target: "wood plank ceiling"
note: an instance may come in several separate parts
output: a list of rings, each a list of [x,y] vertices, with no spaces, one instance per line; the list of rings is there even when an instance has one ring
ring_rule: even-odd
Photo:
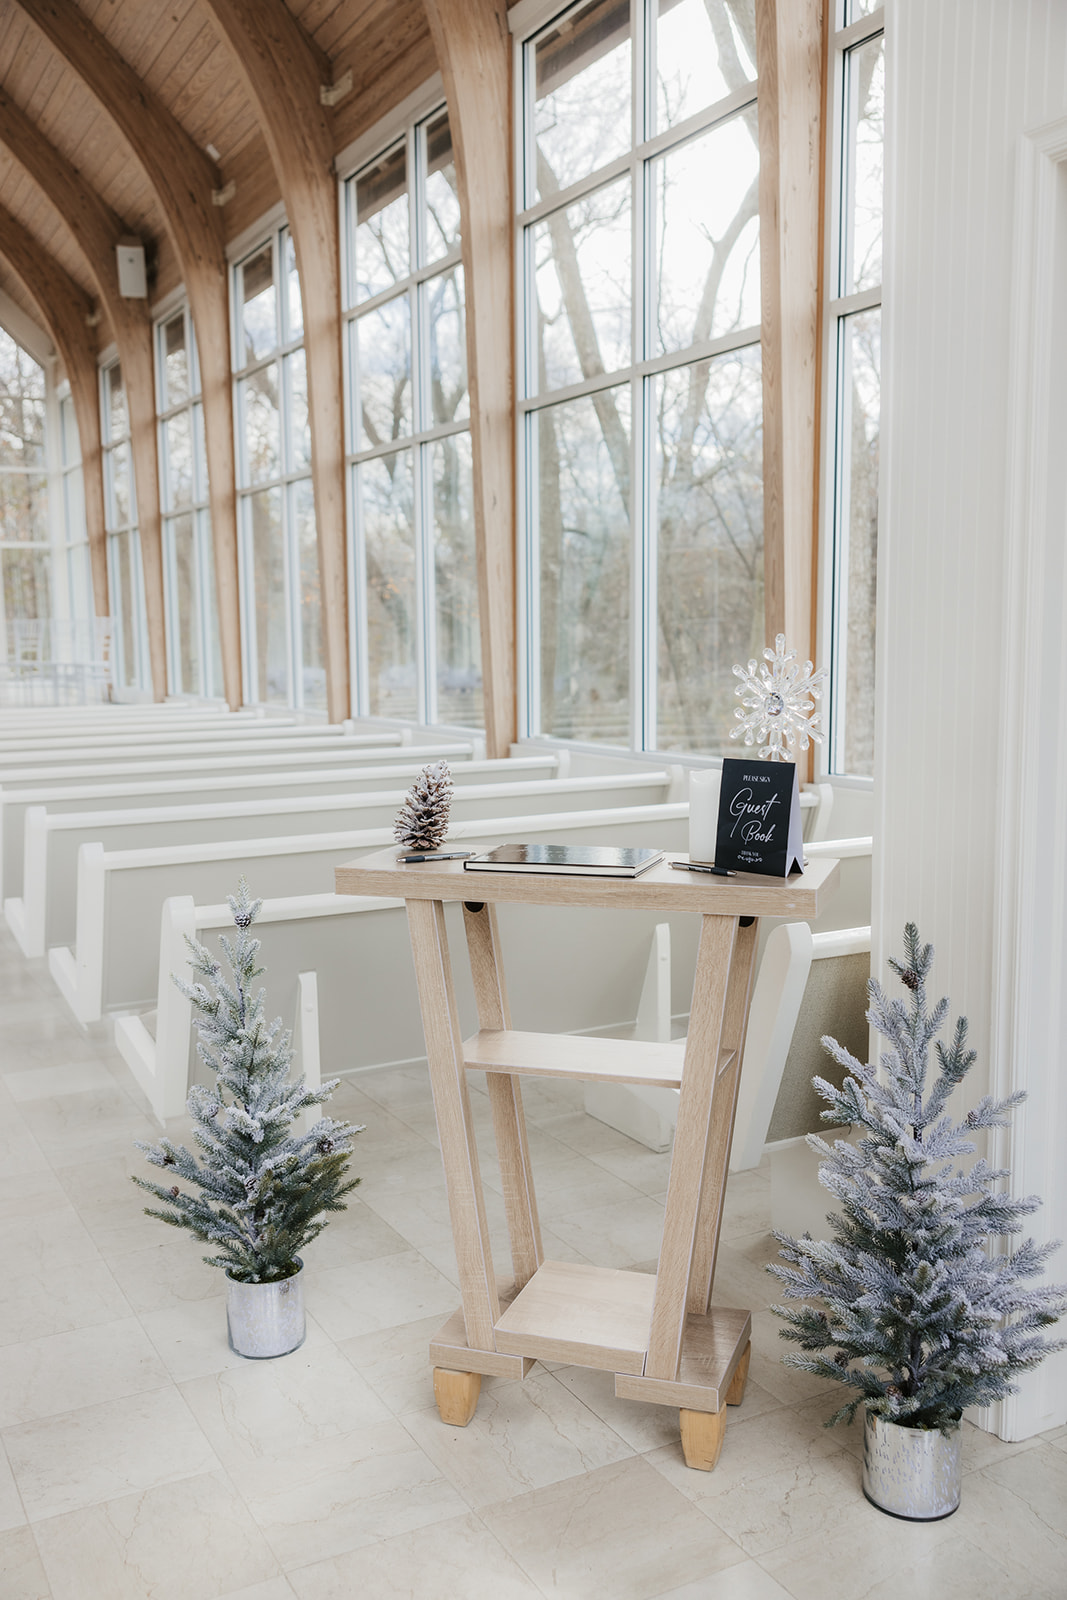
[[[146,243],[153,302],[177,286],[182,273],[156,193],[128,141],[47,33],[50,26],[70,35],[82,14],[141,80],[149,98],[175,118],[195,146],[212,156],[219,191],[234,183],[233,197],[221,209],[223,236],[229,242],[280,199],[280,189],[255,106],[234,63],[232,48],[203,0],[0,0],[0,116],[7,134],[0,142],[0,202],[31,238],[95,303],[96,285],[74,223],[64,216],[19,160],[18,112],[28,119],[120,220],[123,229]],[[351,71],[353,87],[326,116],[334,151],[342,150],[438,68],[422,0],[285,0],[286,8],[317,51],[332,84]],[[0,232],[0,286],[37,322],[41,314],[4,253]],[[95,339],[102,349],[114,335],[102,312]],[[261,0],[265,11],[284,0]]]

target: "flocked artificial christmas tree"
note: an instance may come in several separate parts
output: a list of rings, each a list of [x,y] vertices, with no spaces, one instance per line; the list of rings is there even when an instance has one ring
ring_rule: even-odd
[[[352,1139],[362,1128],[323,1117],[306,1134],[291,1134],[293,1121],[305,1108],[326,1103],[339,1080],[335,1079],[314,1090],[288,1076],[292,1058],[289,1035],[278,1020],[265,1022],[263,990],[251,987],[264,970],[255,965],[260,942],[248,933],[262,902],[251,902],[243,878],[237,895],[228,897],[237,929],[237,940],[220,939],[234,978],[227,983],[220,965],[203,945],[188,939],[196,983],[174,980],[191,1001],[198,1018],[198,1055],[215,1074],[214,1086],[193,1085],[187,1102],[202,1160],[165,1137],[156,1145],[138,1144],[150,1162],[179,1181],[165,1186],[135,1175],[133,1181],[157,1199],[165,1209],[146,1208],[146,1214],[189,1231],[216,1251],[203,1259],[241,1283],[273,1283],[299,1271],[299,1253],[326,1226],[327,1214],[345,1209],[343,1199],[361,1180],[346,1175]]]
[[[424,767],[416,777],[395,820],[394,836],[403,848],[412,852],[433,852],[443,843],[448,830],[453,787],[449,765],[442,760]]]
[[[956,1162],[976,1150],[971,1133],[1007,1124],[1021,1093],[999,1102],[987,1095],[958,1123],[945,1113],[948,1099],[976,1059],[966,1045],[967,1019],[958,1018],[950,1046],[936,1041],[937,1077],[927,1091],[929,1050],[948,1013],[946,998],[927,1010],[926,981],[934,953],[910,923],[905,930],[905,962],[889,962],[909,994],[909,1004],[889,999],[872,979],[868,1019],[890,1047],[878,1067],[862,1064],[829,1037],[822,1044],[848,1072],[840,1089],[817,1077],[813,1084],[827,1104],[824,1121],[859,1126],[859,1145],[809,1136],[809,1143],[823,1155],[819,1180],[840,1201],[843,1214],[829,1217],[833,1232],[830,1243],[776,1233],[787,1266],[771,1265],[789,1299],[814,1301],[798,1310],[774,1307],[788,1324],[781,1333],[811,1354],[787,1354],[785,1362],[852,1387],[857,1394],[829,1420],[850,1420],[857,1407],[910,1428],[952,1430],[965,1407],[986,1405],[1015,1390],[1013,1380],[1062,1345],[1038,1334],[1067,1310],[1067,1286],[1028,1287],[1025,1281],[1039,1275],[1058,1243],[1039,1248],[1029,1239],[1007,1254],[987,1255],[984,1244],[1021,1232],[1021,1219],[1039,1208],[1039,1198],[1014,1199],[999,1188],[1009,1174],[978,1160],[965,1172]]]

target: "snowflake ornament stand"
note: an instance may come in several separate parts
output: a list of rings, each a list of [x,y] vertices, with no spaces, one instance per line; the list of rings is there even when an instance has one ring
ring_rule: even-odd
[[[743,703],[733,712],[738,724],[730,730],[730,739],[743,739],[746,746],[758,745],[757,756],[774,761],[789,760],[794,749],[807,750],[810,742],[822,743],[821,716],[813,713],[822,693],[825,669],[813,671],[811,660],[800,666],[796,651],[786,649],[785,635],[777,634],[774,649],[765,648],[763,654],[766,665],[751,658],[746,667],[735,665],[732,672],[741,682],[734,692]]]

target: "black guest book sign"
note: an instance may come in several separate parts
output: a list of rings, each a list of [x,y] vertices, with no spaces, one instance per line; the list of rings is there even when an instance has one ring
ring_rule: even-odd
[[[723,760],[714,862],[720,867],[780,877],[803,869],[803,847],[797,774],[795,763],[727,758]]]

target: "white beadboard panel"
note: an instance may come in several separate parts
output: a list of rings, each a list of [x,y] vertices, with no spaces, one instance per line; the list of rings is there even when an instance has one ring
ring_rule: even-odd
[[[876,860],[873,913],[873,971],[884,974],[886,957],[898,951],[904,922],[912,919],[937,948],[936,985],[971,1020],[972,1042],[980,1054],[967,1095],[975,1095],[1004,1077],[998,996],[1003,954],[996,916],[1004,913],[1001,768],[1018,708],[1003,702],[1004,681],[1033,643],[1010,626],[1013,325],[1013,247],[1020,147],[1025,133],[1067,115],[1067,5],[1058,0],[889,0],[887,11],[887,147],[881,542],[879,561]],[[1059,1068],[1066,1017],[1057,1042],[1048,1028],[1020,1072],[1036,1094]],[[1067,1196],[1052,1193],[1040,1233],[1067,1234]],[[1036,947],[1049,931],[1037,925],[1019,933],[1018,961],[1043,960]],[[1034,836],[1022,846],[1033,868],[1040,858]],[[1064,782],[1064,761],[1050,763],[1050,782]],[[1060,722],[1053,718],[1047,734],[1060,740]]]

